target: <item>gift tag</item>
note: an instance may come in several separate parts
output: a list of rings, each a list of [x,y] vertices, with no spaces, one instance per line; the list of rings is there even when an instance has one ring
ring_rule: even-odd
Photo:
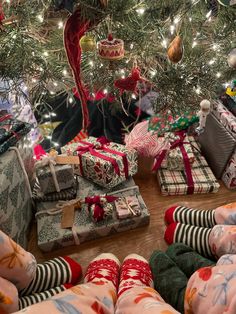
[[[58,155],[56,158],[56,163],[59,164],[67,164],[76,165],[80,164],[80,161],[78,156],[72,156],[62,155]]]
[[[70,206],[65,206],[62,210],[62,214],[61,227],[62,229],[71,228],[73,228],[72,227],[74,223],[74,215],[75,207],[72,205],[68,205]]]

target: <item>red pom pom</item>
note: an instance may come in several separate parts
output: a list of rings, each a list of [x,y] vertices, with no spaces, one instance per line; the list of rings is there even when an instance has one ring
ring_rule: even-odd
[[[108,40],[111,41],[113,40],[113,37],[111,33],[108,35]]]

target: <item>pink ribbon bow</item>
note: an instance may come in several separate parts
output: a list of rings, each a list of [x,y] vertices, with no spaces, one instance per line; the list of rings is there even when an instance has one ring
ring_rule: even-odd
[[[104,219],[105,212],[104,207],[105,206],[109,203],[114,202],[117,198],[118,197],[110,196],[95,196],[91,197],[86,197],[85,199],[85,203],[88,204],[89,208],[91,208],[91,206],[94,206],[93,211],[93,217],[96,222],[100,221]]]
[[[101,137],[97,139],[97,143],[91,143],[84,141],[78,141],[85,146],[80,146],[77,148],[77,152],[80,160],[80,167],[81,175],[83,176],[82,155],[87,152],[90,152],[91,155],[102,159],[107,161],[111,163],[114,169],[115,173],[119,176],[120,176],[120,169],[116,159],[105,155],[99,152],[99,150],[117,155],[122,157],[124,166],[124,170],[126,179],[128,178],[128,162],[126,154],[106,147],[110,144],[109,140],[105,137]]]
[[[192,174],[190,161],[187,153],[184,147],[184,144],[188,143],[183,141],[184,140],[186,136],[186,132],[187,131],[183,130],[175,133],[175,134],[180,137],[172,143],[171,142],[170,150],[174,149],[177,147],[179,147],[183,157],[183,159],[185,170],[187,183],[188,187],[187,194],[193,194],[194,190],[194,183]],[[164,149],[161,153],[156,156],[154,165],[152,169],[154,171],[158,170],[160,167],[169,150],[168,149]]]

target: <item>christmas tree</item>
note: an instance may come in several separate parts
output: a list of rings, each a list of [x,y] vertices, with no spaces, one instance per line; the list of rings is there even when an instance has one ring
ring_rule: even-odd
[[[102,100],[107,98],[115,110],[123,107],[123,101],[129,102],[133,99],[137,99],[148,90],[158,91],[158,97],[152,105],[155,112],[159,113],[169,109],[175,114],[198,110],[200,101],[204,98],[212,99],[218,95],[224,84],[228,84],[235,76],[236,60],[236,38],[235,34],[236,8],[235,0],[167,0],[163,1],[150,0],[4,0],[0,2],[0,73],[1,81],[11,83],[1,94],[2,98],[7,97],[11,90],[21,93],[22,81],[26,84],[33,110],[37,112],[38,104],[48,106],[47,101],[66,90],[68,106],[73,102],[74,87],[77,87],[79,97],[84,107],[84,114],[86,119],[86,101],[97,97]]]

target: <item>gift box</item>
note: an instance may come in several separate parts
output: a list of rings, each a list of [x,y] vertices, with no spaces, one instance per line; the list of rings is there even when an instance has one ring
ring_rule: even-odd
[[[110,142],[103,138],[99,139],[90,136],[88,139],[62,147],[61,149],[62,153],[76,154],[80,160],[80,165],[74,168],[75,169],[75,173],[86,178],[91,180],[99,185],[103,187],[112,188],[128,179],[130,177],[137,173],[137,152],[133,149],[128,149],[123,145]]]
[[[201,145],[201,149],[203,154],[212,170],[217,179],[221,178],[228,162],[232,155],[236,147],[236,128],[235,117],[226,109],[219,103],[214,103],[214,108],[213,112],[208,115],[207,120],[206,126],[204,132],[199,136],[198,140]]]
[[[36,167],[36,173],[39,184],[42,192],[45,194],[56,192],[73,187],[75,183],[74,172],[74,171],[71,165],[64,164],[66,165],[52,165],[53,169],[52,170],[50,166],[49,165]],[[55,173],[55,177],[53,176],[53,172]]]
[[[29,179],[26,172],[33,163],[33,150],[27,144],[27,147],[24,146],[25,141],[18,145],[18,151],[16,148],[10,149],[1,155],[0,162],[0,226],[1,230],[11,237],[15,241],[25,248],[27,247],[27,240],[28,230],[30,226],[32,215],[32,204],[30,184]]]
[[[236,150],[233,155],[229,161],[223,174],[222,179],[222,180],[229,189],[236,189]]]
[[[82,208],[75,211],[73,223],[73,228],[61,229],[62,213],[52,210],[52,214],[50,214],[50,210],[57,207],[57,203],[50,203],[46,202],[37,204],[37,212],[36,216],[37,220],[38,242],[40,249],[46,252],[72,245],[78,244],[98,238],[129,230],[149,224],[150,216],[146,206],[133,179],[130,179],[113,189],[108,189],[102,188],[81,177],[78,177],[80,188],[77,193],[77,197],[83,199],[97,195],[108,195],[118,197],[136,196],[139,202],[141,212],[141,216],[133,216],[126,219],[118,219],[115,208],[114,202],[112,203],[114,208],[112,214],[97,222],[93,218],[87,204],[86,203],[82,204]]]
[[[158,171],[157,175],[162,195],[176,195],[195,194],[212,193],[216,193],[220,186],[211,170],[208,165],[204,157],[199,155],[195,155],[195,161],[194,166],[191,170],[192,183],[190,186],[188,182],[188,177],[185,170],[180,171],[176,170],[171,170],[160,168]]]

